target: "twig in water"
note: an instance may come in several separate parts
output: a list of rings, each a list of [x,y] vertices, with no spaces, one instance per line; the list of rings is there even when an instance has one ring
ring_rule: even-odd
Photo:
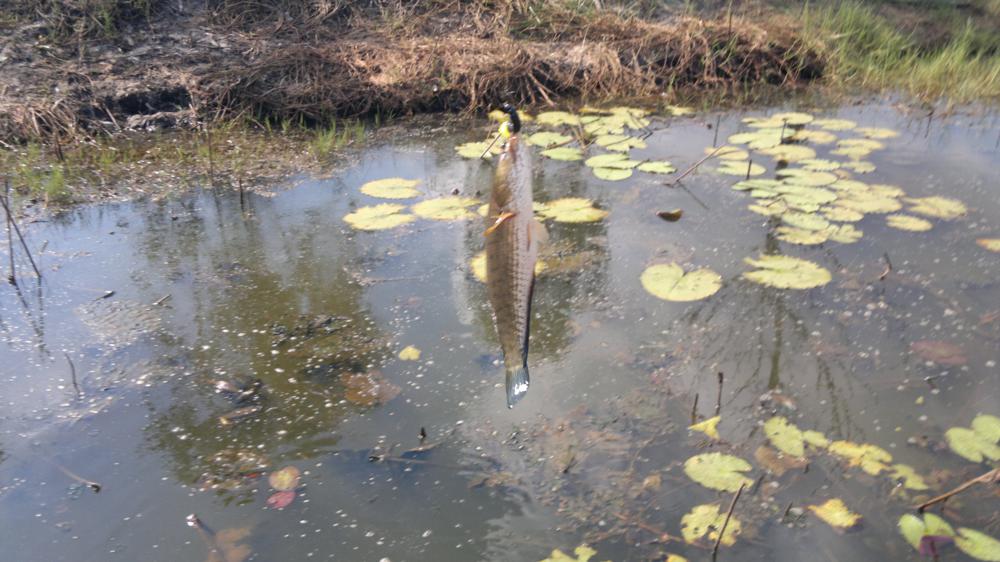
[[[697,392],[695,395],[691,413],[691,425],[694,425],[697,421],[697,410],[699,395]]]
[[[241,212],[245,213],[245,195],[241,176],[238,180],[239,200],[240,202]]]
[[[92,489],[95,493],[99,493],[103,487],[99,483],[88,480],[72,472],[54,461],[50,460],[52,464],[67,476],[79,483],[83,484]]]
[[[70,367],[71,379],[72,384],[76,392],[78,399],[82,398],[83,394],[78,384],[76,373],[75,366],[70,357],[69,354],[64,352],[64,355]]]
[[[6,215],[5,223],[7,232],[10,270],[8,277],[8,282],[12,285],[16,285],[16,270],[13,247],[13,234],[11,224],[11,219],[9,215]],[[6,194],[9,194],[9,185],[5,179]]]
[[[685,177],[691,173],[706,161],[712,157],[724,147],[719,146],[707,155],[686,170],[679,176],[665,185],[674,185],[681,181]]]
[[[171,297],[171,294],[167,294],[162,297],[153,303],[153,306],[159,306],[161,305],[167,300]]]
[[[499,135],[494,136],[493,140],[484,151],[479,158],[481,159],[485,159],[486,155],[488,154],[499,139],[501,135],[497,134]]]
[[[879,277],[880,281],[884,280],[889,274],[893,270],[892,265],[887,252],[883,255],[886,263],[886,267]]]
[[[751,157],[749,160],[748,158],[748,166],[746,174],[746,180],[749,180],[751,173],[753,162]]]
[[[39,280],[43,277],[34,260],[23,236],[15,221],[6,196],[4,197],[0,197],[0,203],[2,203],[6,213],[9,227],[13,227],[14,231],[17,235],[26,254]],[[9,182],[5,178],[5,191],[9,194]]]
[[[684,541],[680,537],[675,537],[644,522],[639,520],[633,520],[622,514],[618,513],[613,513],[614,516],[622,520],[627,524],[634,525],[655,535],[656,535],[660,543],[667,543],[672,541],[679,542]]]
[[[1000,468],[996,468],[966,482],[954,489],[946,493],[931,499],[917,506],[916,509],[921,512],[928,507],[937,503],[943,502],[978,483],[995,483],[1000,482]]]
[[[721,407],[721,403],[723,391],[724,377],[724,373],[720,371],[718,374],[718,389],[715,413],[716,416],[720,415]]]
[[[745,486],[745,483],[741,484],[730,505],[726,517],[718,535],[717,539],[713,548],[712,558],[713,562],[716,560],[717,555],[723,536],[733,512]]]

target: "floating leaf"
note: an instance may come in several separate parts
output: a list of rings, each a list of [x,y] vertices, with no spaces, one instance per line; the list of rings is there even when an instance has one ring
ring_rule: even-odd
[[[813,171],[832,171],[840,168],[841,163],[836,161],[824,159],[811,158],[799,162],[806,170]]]
[[[842,167],[853,171],[859,174],[866,174],[876,170],[875,164],[865,161],[857,160],[853,161],[842,163]]]
[[[655,161],[651,162],[646,162],[639,165],[637,169],[643,172],[659,174],[669,174],[676,172],[676,168],[668,161]]]
[[[762,445],[755,450],[755,458],[762,467],[779,477],[789,470],[796,469],[802,469],[808,466],[808,461],[804,458],[781,453],[766,445]]]
[[[895,464],[890,467],[890,477],[897,481],[902,481],[905,488],[919,491],[926,490],[929,488],[924,480],[913,468],[908,465],[902,464]]]
[[[868,139],[845,139],[838,141],[837,146],[843,148],[861,148],[869,151],[879,150],[884,148],[884,144],[876,140]]]
[[[266,503],[268,507],[279,510],[283,509],[292,503],[296,496],[294,491],[288,490],[290,491],[280,491],[276,492],[267,498]]]
[[[361,207],[344,217],[345,222],[357,229],[370,231],[394,228],[413,221],[414,215],[399,213],[405,208],[403,205],[386,203],[372,206]]]
[[[632,137],[622,134],[606,134],[595,137],[594,143],[602,147],[606,147],[609,145],[616,144]]]
[[[608,150],[619,152],[627,152],[633,148],[646,148],[647,146],[646,142],[641,139],[633,137],[626,137],[626,139],[618,143],[610,144],[605,147]]]
[[[948,444],[955,453],[973,462],[979,463],[986,459],[993,461],[1000,460],[1000,447],[972,429],[961,427],[949,428],[945,433],[945,437]]]
[[[817,245],[828,241],[829,237],[826,230],[821,230],[817,231],[785,226],[781,226],[776,230],[777,238],[782,241],[793,244],[802,245]]]
[[[888,463],[892,461],[892,456],[882,448],[871,444],[860,444],[848,441],[835,441],[829,445],[828,449],[830,453],[848,460],[850,466],[858,466],[865,472],[872,475],[877,475],[881,472],[888,469]]]
[[[455,147],[458,154],[464,158],[473,159],[478,159],[486,153],[484,157],[489,158],[493,155],[499,154],[503,151],[500,142],[493,143],[492,138],[490,141],[478,142],[470,142],[459,145]],[[489,153],[486,152],[489,147]]]
[[[862,146],[844,146],[830,151],[830,154],[841,156],[846,156],[853,159],[861,159],[871,154],[872,150]]]
[[[594,175],[599,179],[607,181],[620,181],[628,178],[632,176],[633,172],[631,169],[599,168],[592,168]]]
[[[988,441],[994,443],[1000,442],[1000,418],[992,415],[981,414],[972,420],[971,426],[974,431]]]
[[[576,223],[593,222],[600,220],[607,216],[608,212],[595,207],[590,199],[572,197],[558,199],[548,202],[543,210],[538,211],[539,215],[546,218],[550,218],[558,222]]]
[[[847,179],[839,179],[828,187],[832,188],[842,192],[864,192],[866,193],[871,191],[870,186],[866,183],[855,180]]]
[[[923,232],[932,229],[933,225],[930,221],[909,215],[901,214],[886,215],[886,222],[888,226],[901,230],[915,232]]]
[[[849,191],[840,197],[837,203],[839,206],[867,214],[872,214],[891,213],[901,209],[902,205],[897,199],[864,191]]]
[[[666,562],[689,562],[688,559],[682,556],[670,553],[669,552],[665,561]]]
[[[782,222],[789,225],[800,229],[818,231],[828,228],[830,224],[827,220],[814,214],[799,212],[787,212],[782,217]]]
[[[760,188],[772,190],[781,184],[779,181],[771,179],[757,178],[753,178],[740,181],[733,185],[732,189],[739,191],[751,190]]]
[[[807,506],[816,516],[831,526],[840,529],[849,529],[855,526],[860,521],[861,516],[850,511],[841,499],[837,498],[833,498],[818,506],[814,505]]]
[[[727,142],[731,144],[746,144],[753,149],[758,150],[779,145],[782,141],[782,130],[780,126],[775,128],[766,128],[751,132],[734,134],[728,138]],[[794,132],[790,130],[786,132],[785,138],[789,136]]]
[[[820,210],[824,217],[831,221],[842,222],[856,222],[861,220],[864,218],[864,214],[855,210],[846,208],[838,205],[833,205]]]
[[[782,120],[771,117],[749,117],[742,119],[742,122],[750,127],[757,128],[779,128],[786,124]]]
[[[856,127],[856,123],[854,121],[843,119],[838,119],[827,118],[823,119],[815,119],[812,124],[823,129],[830,131],[840,131],[852,129]]]
[[[830,445],[830,441],[820,432],[812,430],[806,430],[802,433],[804,442],[814,447],[823,449],[828,447]]]
[[[768,201],[764,204],[760,205],[753,204],[748,206],[748,209],[756,213],[766,216],[779,216],[786,212],[788,208],[786,203],[782,200]]]
[[[909,544],[915,549],[920,550],[923,545],[925,537],[954,537],[955,532],[949,524],[938,516],[932,513],[925,513],[923,520],[918,516],[911,514],[906,514],[901,517],[897,525],[900,532]]]
[[[390,199],[407,199],[419,195],[419,191],[413,188],[419,183],[419,180],[409,180],[401,178],[386,178],[388,179],[377,180],[365,183],[360,189],[361,193],[374,197]]]
[[[541,131],[528,136],[527,140],[528,144],[545,148],[570,142],[573,137],[555,132]]]
[[[711,438],[717,440],[720,438],[717,430],[717,427],[721,419],[718,415],[713,417],[692,425],[688,427],[689,430],[702,432]]]
[[[380,372],[375,370],[364,373],[343,373],[338,377],[344,388],[344,398],[350,403],[363,407],[370,407],[389,402],[401,393],[400,387],[384,379]]]
[[[799,112],[782,112],[772,115],[772,118],[790,125],[797,126],[805,125],[814,121],[814,117],[810,114]]]
[[[924,360],[947,366],[958,366],[966,364],[967,360],[962,347],[956,344],[951,343],[938,340],[921,340],[911,343],[910,349]]]
[[[704,268],[685,273],[680,265],[673,263],[649,266],[642,274],[640,280],[643,287],[651,294],[661,299],[670,301],[685,302],[703,299],[717,292],[721,286],[722,278],[712,270]]]
[[[853,225],[845,224],[846,225],[832,226],[824,231],[828,236],[830,240],[840,243],[845,244],[855,243],[863,237],[863,232],[855,228]]]
[[[753,481],[743,474],[752,469],[751,465],[741,458],[721,453],[715,452],[696,455],[688,459],[684,465],[684,471],[694,481],[706,487],[721,491],[736,492],[742,484],[751,485]]]
[[[749,157],[749,152],[734,146],[724,146],[717,149],[710,147],[706,148],[704,151],[706,155],[714,152],[714,158],[725,160],[747,160]]]
[[[990,251],[996,252],[1000,252],[1000,238],[981,238],[976,240],[976,243],[980,246]]]
[[[837,140],[838,137],[832,133],[822,130],[814,130],[802,129],[794,133],[791,138],[795,140],[803,141],[818,144],[830,144]]]
[[[684,539],[688,544],[693,544],[707,534],[709,541],[713,543],[718,539],[720,530],[725,523],[726,513],[721,513],[718,504],[706,504],[696,506],[681,518],[681,531]],[[736,517],[730,517],[720,543],[725,546],[732,546],[741,532],[741,523]]]
[[[760,150],[761,153],[771,156],[779,161],[790,162],[796,162],[815,158],[816,154],[814,150],[805,146],[790,144],[780,144],[780,145]]]
[[[774,416],[765,422],[764,427],[765,434],[774,446],[779,450],[795,457],[801,457],[805,455],[803,435],[801,430],[782,416]]]
[[[954,538],[957,548],[966,554],[976,559],[991,562],[1000,562],[1000,541],[984,533],[971,529],[962,527],[958,529],[958,536]]]
[[[568,555],[557,549],[552,551],[549,557],[540,562],[588,562],[596,553],[597,551],[584,544],[574,548],[574,553],[575,557]]]
[[[745,163],[741,161],[729,160],[723,160],[716,171],[723,174],[742,176],[755,176],[764,174],[767,168],[755,163]]]
[[[419,360],[422,351],[412,345],[408,345],[400,351],[398,355],[399,359],[407,361],[414,361]]]
[[[412,212],[416,215],[427,219],[447,221],[461,220],[473,217],[474,213],[469,210],[469,207],[475,206],[479,203],[476,199],[465,197],[454,196],[452,197],[443,197],[425,200],[413,205]]]
[[[967,210],[966,206],[961,202],[957,200],[938,196],[930,196],[932,197],[912,198],[905,200],[911,205],[909,211],[924,215],[947,220],[951,220],[966,214]]]
[[[579,148],[571,147],[558,147],[542,151],[541,154],[544,156],[554,160],[567,161],[577,161],[583,159],[583,153]]]
[[[860,127],[855,130],[857,132],[868,138],[875,139],[886,139],[898,137],[899,133],[891,129],[868,127]]]
[[[823,286],[831,280],[831,276],[828,270],[812,262],[788,256],[774,255],[763,255],[759,259],[745,258],[745,262],[758,269],[750,272],[744,273],[743,277],[751,281],[776,288],[789,289],[808,289]]]
[[[786,168],[776,172],[778,176],[784,178],[785,183],[793,183],[798,185],[818,187],[831,184],[838,180],[837,176],[828,172],[813,171],[799,168]]]
[[[535,120],[539,125],[548,126],[571,125],[579,125],[581,122],[579,116],[563,111],[550,111],[548,112],[543,112],[536,115]]]
[[[300,478],[300,470],[293,466],[287,466],[270,474],[268,480],[271,487],[278,491],[292,491],[298,486]]]
[[[633,165],[623,165],[622,162],[631,162],[626,154],[613,153],[609,154],[602,154],[588,158],[584,163],[586,166],[594,168],[603,167],[608,168],[612,167],[625,168],[632,168],[640,163],[636,161]]]

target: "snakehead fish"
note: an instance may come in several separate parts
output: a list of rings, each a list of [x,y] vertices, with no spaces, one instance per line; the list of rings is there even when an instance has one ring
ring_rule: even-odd
[[[510,122],[501,127],[501,134],[509,137],[499,158],[491,190],[486,233],[486,270],[488,298],[493,308],[496,328],[503,352],[506,375],[507,404],[510,408],[527,393],[529,378],[527,361],[531,310],[534,282],[534,270],[540,245],[547,235],[543,226],[534,218],[532,191],[532,166],[530,150],[519,138],[520,121],[515,109],[505,104],[504,108],[510,116]]]

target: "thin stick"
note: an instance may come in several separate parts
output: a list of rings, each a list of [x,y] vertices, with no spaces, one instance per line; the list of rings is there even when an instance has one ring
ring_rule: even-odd
[[[887,252],[883,255],[886,263],[886,266],[879,278],[880,281],[885,279],[891,272],[893,268]]]
[[[8,224],[13,227],[15,233],[17,234],[23,248],[39,280],[43,277],[42,276],[32,256],[24,238],[14,219],[6,197],[0,198],[8,219]],[[5,190],[9,193],[9,187],[8,182],[5,178]]]
[[[245,197],[243,185],[241,176],[238,180],[239,197],[241,212],[245,213]]]
[[[995,483],[1000,481],[1000,468],[996,468],[988,472],[970,480],[950,491],[934,498],[917,506],[916,509],[921,512],[928,507],[937,503],[943,502],[955,495],[956,495],[978,483]]]
[[[694,425],[697,421],[697,410],[699,395],[697,392],[695,395],[691,413],[691,424]]]
[[[746,180],[749,180],[751,173],[753,162],[751,157],[749,160],[748,158],[748,166],[746,174]]]
[[[58,463],[52,460],[49,460],[52,464],[67,476],[74,480],[91,488],[95,493],[99,493],[103,487],[99,483],[88,480],[72,472]]]
[[[153,306],[158,306],[162,305],[165,301],[171,297],[171,294],[167,294],[162,297],[153,303]]]
[[[719,533],[713,549],[712,558],[714,562],[716,559],[719,547],[732,514],[745,486],[745,483],[741,484],[730,505],[723,525]]]
[[[16,271],[13,247],[13,234],[11,224],[11,219],[9,215],[6,215],[5,223],[7,232],[8,242],[8,248],[10,267],[10,271],[8,277],[8,282],[12,285],[16,285]],[[9,194],[9,184],[5,179],[5,189],[7,194]]]
[[[499,139],[501,135],[496,135],[493,140],[481,155],[479,158],[484,159]]]
[[[78,384],[76,374],[75,366],[68,354],[64,352],[64,355],[69,365],[71,374],[71,378],[72,384],[76,392],[78,399],[82,398],[83,394]]]
[[[665,543],[673,541],[678,542],[682,542],[682,538],[673,536],[668,533],[658,529],[640,520],[633,520],[620,513],[613,513],[613,515],[628,524],[632,524],[657,536],[660,543]]]
[[[715,413],[716,416],[720,415],[721,407],[721,403],[723,391],[724,377],[724,373],[720,371],[718,374],[718,389]]]
[[[710,153],[697,162],[686,170],[679,176],[670,182],[665,185],[673,185],[677,183],[696,169],[702,164],[709,159],[714,156],[717,152],[723,148],[723,146],[719,146]]]

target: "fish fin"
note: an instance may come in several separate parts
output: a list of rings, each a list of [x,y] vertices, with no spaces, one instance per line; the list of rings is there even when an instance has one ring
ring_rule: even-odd
[[[498,228],[505,222],[516,215],[516,213],[504,212],[499,215],[493,225],[487,228],[485,232],[484,231],[484,236],[487,236],[493,232]]]
[[[511,369],[506,370],[506,391],[508,408],[513,408],[516,403],[526,394],[529,386],[529,374],[526,365]]]
[[[545,226],[536,218],[534,218],[531,223],[529,228],[533,235],[533,239],[540,245],[548,243],[549,235]]]

